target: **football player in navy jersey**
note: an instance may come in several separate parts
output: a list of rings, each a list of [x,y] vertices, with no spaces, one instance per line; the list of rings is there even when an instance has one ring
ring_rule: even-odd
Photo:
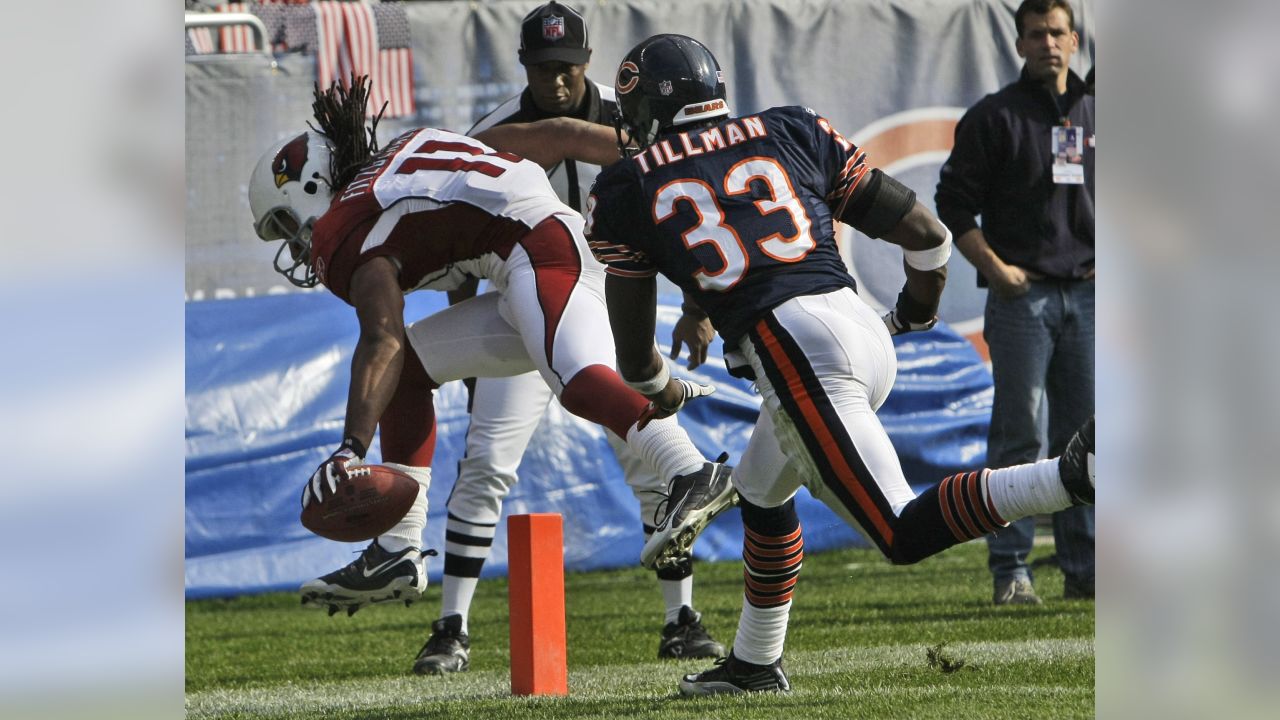
[[[732,479],[741,496],[744,536],[745,596],[735,643],[727,660],[679,682],[685,695],[790,690],[781,662],[791,600],[803,557],[803,540],[793,498],[801,483],[864,534],[895,564],[915,563],[955,544],[976,538],[1021,517],[1094,502],[1093,420],[1078,431],[1062,457],[999,470],[978,469],[946,478],[917,496],[907,482],[893,446],[875,414],[893,386],[897,366],[891,335],[933,327],[952,245],[949,233],[908,188],[871,166],[865,154],[813,110],[786,106],[737,117],[731,116],[721,69],[707,47],[688,37],[667,34],[646,39],[625,56],[615,80],[620,108],[615,140],[630,157],[602,171],[587,202],[588,243],[607,268],[606,292],[621,374],[662,412],[678,411],[685,393],[653,346],[657,272],[678,285],[706,311],[725,342],[726,360],[734,374],[754,380],[763,398],[764,410]],[[882,318],[858,297],[836,247],[833,218],[903,248],[906,283],[893,308]],[[496,144],[510,151],[550,154],[586,151],[554,140],[531,125]],[[591,146],[607,141],[599,132],[589,133]]]

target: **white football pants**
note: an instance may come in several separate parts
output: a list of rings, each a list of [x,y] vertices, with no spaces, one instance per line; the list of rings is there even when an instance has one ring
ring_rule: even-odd
[[[859,478],[896,514],[916,496],[907,482],[895,451],[875,412],[887,398],[896,377],[897,362],[893,343],[880,317],[849,288],[834,292],[793,298],[777,308],[742,340],[739,350],[752,366],[764,401],[761,415],[733,479],[742,497],[761,507],[777,507],[791,498],[803,482],[814,497],[822,501],[852,526],[875,539],[878,528],[864,528],[865,513],[851,511],[849,493],[835,492],[821,481],[813,451],[820,448],[818,461],[827,464],[849,462],[859,465]],[[792,421],[792,412],[806,419],[802,430]],[[825,431],[832,426],[842,429],[838,434]]]
[[[551,390],[538,373],[527,373],[505,378],[478,378],[472,398],[471,417],[466,440],[466,455],[460,460],[458,477],[448,502],[449,513],[470,522],[488,524],[498,522],[502,503],[517,479],[517,469],[532,437],[553,397]],[[626,481],[640,502],[642,521],[653,525],[653,516],[667,486],[622,440],[606,430],[605,434],[623,470]]]

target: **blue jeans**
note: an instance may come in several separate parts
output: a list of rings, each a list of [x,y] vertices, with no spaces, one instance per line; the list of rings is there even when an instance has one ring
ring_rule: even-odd
[[[987,467],[1000,468],[1060,455],[1073,434],[1094,412],[1094,281],[1033,281],[1027,294],[1013,298],[1000,297],[993,291],[988,293],[985,315],[984,337],[990,350],[994,382],[994,399],[988,442]],[[1092,588],[1094,579],[1094,507],[1073,507],[1053,514],[1056,553],[1068,584]],[[1033,546],[1034,517],[1027,517],[988,537],[989,567],[996,582],[1031,576],[1026,560]],[[1043,437],[1048,439],[1047,453],[1043,445]]]

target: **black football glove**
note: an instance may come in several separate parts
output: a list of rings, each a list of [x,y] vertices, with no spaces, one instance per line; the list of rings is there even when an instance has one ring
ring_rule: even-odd
[[[362,444],[354,438],[345,438],[340,447],[325,461],[315,471],[304,488],[301,500],[304,509],[314,500],[319,504],[333,496],[340,481],[349,479],[351,470],[363,464],[366,451]]]
[[[915,323],[908,321],[903,321],[899,316],[897,307],[884,315],[882,319],[891,336],[910,332],[930,330],[937,323],[937,318],[935,317],[924,323]]]
[[[904,287],[898,297],[895,307],[884,315],[882,319],[891,336],[909,332],[926,331],[935,326],[938,320],[935,313],[937,309],[928,307],[912,298]]]

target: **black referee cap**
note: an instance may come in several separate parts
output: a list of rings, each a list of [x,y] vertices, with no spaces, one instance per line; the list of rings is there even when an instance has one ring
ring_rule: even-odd
[[[558,61],[573,64],[586,64],[591,55],[586,24],[581,14],[572,7],[553,1],[539,7],[526,16],[522,24],[519,61],[526,66],[551,61]]]

